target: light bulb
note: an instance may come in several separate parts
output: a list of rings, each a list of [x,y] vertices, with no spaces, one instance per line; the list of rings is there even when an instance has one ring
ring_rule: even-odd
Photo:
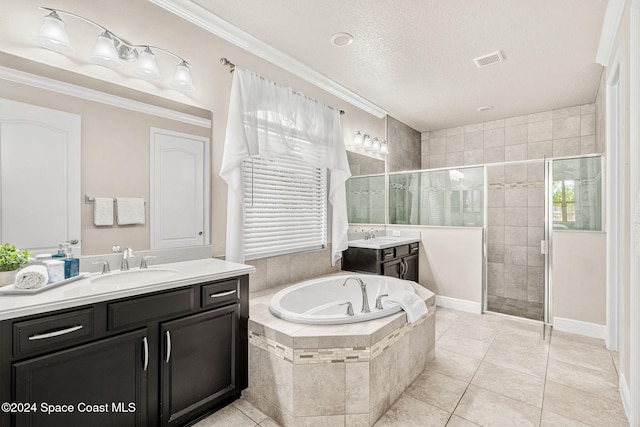
[[[44,22],[39,31],[39,33],[36,38],[36,42],[42,46],[48,49],[63,53],[69,53],[73,51],[68,34],[66,31],[64,23],[55,11],[51,11],[51,13],[44,18]]]
[[[187,92],[196,89],[192,82],[192,79],[188,64],[184,61],[177,66],[173,79],[170,83],[171,86],[176,89]]]
[[[110,68],[118,67],[120,63],[117,51],[115,47],[114,41],[111,35],[108,31],[104,31],[98,38],[95,45],[91,59],[93,62]]]
[[[135,73],[139,76],[146,79],[158,79],[160,75],[157,63],[156,64],[155,56],[149,47],[145,47],[144,51],[140,55]]]
[[[362,145],[363,143],[363,136],[361,132],[359,131],[357,131],[353,141],[353,145],[357,147]]]

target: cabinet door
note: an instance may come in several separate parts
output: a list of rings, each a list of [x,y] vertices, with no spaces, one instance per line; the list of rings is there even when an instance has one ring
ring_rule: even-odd
[[[234,396],[240,392],[236,383],[236,365],[240,304],[235,304],[162,324],[160,329],[163,346],[161,365],[161,390],[162,425],[180,425],[212,409],[228,397]]]
[[[418,254],[414,255],[408,256],[402,259],[405,265],[404,270],[404,275],[403,279],[418,282]]]
[[[89,426],[93,427],[106,426],[142,426],[146,422],[148,349],[146,336],[148,332],[144,329],[12,364],[15,375],[14,389],[15,402],[36,403],[36,412],[16,414],[11,425],[18,426]],[[53,407],[54,410],[73,409],[73,412],[54,412],[50,414],[45,413],[43,404],[54,405],[70,405]]]
[[[402,268],[401,263],[401,259],[397,259],[395,260],[386,262],[381,264],[382,268],[382,275],[398,278],[401,278]]]

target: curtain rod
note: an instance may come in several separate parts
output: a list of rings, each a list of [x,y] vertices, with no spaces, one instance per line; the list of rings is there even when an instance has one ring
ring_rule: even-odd
[[[228,60],[226,57],[222,57],[221,59],[220,57],[220,63],[224,66],[229,66],[230,68],[230,72],[233,72],[235,69],[236,65]],[[342,110],[338,110],[340,114],[340,115],[344,115],[346,111]],[[332,108],[334,107],[329,107]]]

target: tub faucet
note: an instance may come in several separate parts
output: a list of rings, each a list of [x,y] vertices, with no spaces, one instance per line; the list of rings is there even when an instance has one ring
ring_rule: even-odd
[[[121,271],[127,271],[129,270],[129,266],[128,261],[130,258],[135,257],[135,254],[132,248],[125,248],[123,251],[123,256],[121,266]]]
[[[353,276],[348,276],[343,283],[343,286],[347,286],[346,285],[349,280],[355,280],[360,286],[362,294],[362,308],[361,312],[364,313],[370,313],[370,311],[367,292],[366,285],[359,277]]]

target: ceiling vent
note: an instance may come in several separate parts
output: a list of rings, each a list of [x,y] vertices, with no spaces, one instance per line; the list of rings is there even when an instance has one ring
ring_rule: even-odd
[[[504,54],[499,50],[489,54],[474,58],[473,60],[477,67],[481,68],[504,61]]]

